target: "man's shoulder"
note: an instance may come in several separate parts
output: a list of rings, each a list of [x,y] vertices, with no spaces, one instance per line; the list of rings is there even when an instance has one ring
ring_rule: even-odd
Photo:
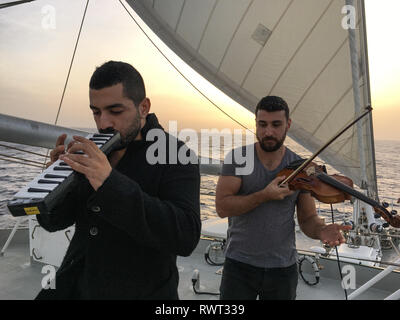
[[[254,143],[246,145],[237,147],[230,150],[229,150],[225,156],[225,161],[226,163],[227,159],[232,160],[235,162],[234,160],[239,158],[241,159],[244,157],[254,155],[255,145],[255,143]]]
[[[295,152],[290,149],[289,147],[285,146],[286,150],[285,154],[284,156],[287,160],[292,161],[303,159],[302,157]]]

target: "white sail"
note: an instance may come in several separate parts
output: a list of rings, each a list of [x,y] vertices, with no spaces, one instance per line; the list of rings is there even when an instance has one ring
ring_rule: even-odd
[[[364,11],[363,1],[326,0],[127,0],[129,4],[148,26],[178,55],[189,65],[222,91],[252,112],[260,98],[267,95],[281,95],[288,103],[291,110],[292,127],[288,135],[313,153],[335,133],[364,109],[370,102],[366,47]],[[371,117],[367,117],[343,135],[320,156],[337,170],[352,178],[356,184],[369,190],[371,196],[377,195],[373,137]],[[350,28],[355,21],[355,29]]]

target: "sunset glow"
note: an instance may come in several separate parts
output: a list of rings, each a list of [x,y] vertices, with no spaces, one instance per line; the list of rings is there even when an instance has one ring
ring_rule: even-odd
[[[179,69],[205,95],[201,94],[173,68],[139,29],[117,1],[92,1],[89,7],[70,78],[62,106],[58,124],[73,127],[93,127],[94,123],[88,105],[88,81],[95,67],[110,59],[129,62],[139,70],[145,81],[148,95],[152,102],[151,111],[158,115],[162,124],[166,126],[167,120],[179,120],[179,129],[191,127],[196,130],[203,128],[237,128],[241,127],[216,108],[204,95],[239,122],[250,129],[254,128],[254,115],[240,106],[202,78],[174,55],[160,42],[156,42]],[[50,123],[54,123],[84,8],[85,2],[71,1],[58,1],[51,4],[56,10],[56,28],[44,29],[42,8],[50,2],[40,0],[25,5],[17,6],[0,11],[0,85],[1,113]],[[398,15],[400,11],[400,0],[366,0],[368,44],[372,98],[374,113],[374,130],[376,139],[400,140],[400,127],[395,123],[400,114],[400,65],[398,57],[400,52],[400,43],[396,40],[400,29]]]

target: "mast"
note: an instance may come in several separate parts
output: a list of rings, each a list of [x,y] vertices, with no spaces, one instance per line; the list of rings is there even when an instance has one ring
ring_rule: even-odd
[[[360,55],[361,63],[359,63],[359,57],[357,47],[357,41],[355,29],[350,28],[348,29],[349,35],[349,42],[351,61],[353,85],[354,106],[355,114],[359,114],[363,107],[371,106],[369,77],[368,70],[368,60],[365,18],[365,13],[364,0],[357,0],[359,15],[361,17],[359,25],[360,33]],[[360,162],[361,176],[362,182],[360,187],[367,190],[368,195],[376,199],[377,199],[376,166],[375,168],[375,154],[372,127],[372,117],[369,116],[364,127],[362,122],[356,123],[356,132],[358,143],[358,147]],[[367,149],[371,152],[372,164],[367,164],[366,153]],[[368,165],[372,165],[372,171],[373,179],[367,175]],[[355,7],[355,0],[346,0],[346,5]],[[360,75],[363,80],[363,93],[361,93],[360,86]],[[361,105],[364,100],[364,106]]]
[[[366,25],[365,2],[364,0],[359,0],[359,5],[361,17],[361,23],[359,27],[361,31],[360,46],[362,69],[364,82],[364,100],[366,104],[371,106],[371,97],[370,80],[368,55],[367,34]],[[367,117],[368,124],[365,126],[366,132],[367,137],[370,137],[370,146],[372,162],[371,164],[373,173],[375,179],[369,182],[370,185],[369,192],[372,192],[371,187],[375,190],[368,196],[375,198],[375,200],[379,201],[378,189],[377,185],[376,174],[376,166],[374,138],[373,129],[372,114]]]

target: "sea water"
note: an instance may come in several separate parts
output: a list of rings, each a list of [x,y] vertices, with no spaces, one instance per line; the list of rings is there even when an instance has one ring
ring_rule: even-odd
[[[33,152],[45,155],[47,154],[47,149],[0,142],[0,229],[12,228],[19,219],[22,219],[20,226],[27,227],[27,220],[22,217],[14,217],[9,213],[6,205],[16,192],[23,187],[41,172],[42,168],[26,165],[20,160],[13,160],[21,162],[19,163],[6,161],[6,156],[10,156],[43,163],[45,158],[28,152]],[[377,172],[378,190],[381,201],[387,201],[393,208],[399,210],[397,200],[400,196],[400,190],[399,186],[400,176],[400,160],[398,156],[400,149],[400,141],[381,141],[377,140],[375,144],[376,168]],[[210,175],[202,175],[201,180],[201,219],[204,220],[218,216],[215,210],[215,190],[218,177]],[[342,204],[334,205],[334,216],[337,221],[351,218],[351,204]],[[308,151],[288,138],[285,143],[292,150],[301,156],[306,157],[310,155]],[[327,219],[331,219],[331,213],[329,208],[325,205],[317,202],[317,207],[319,214]],[[218,154],[222,160],[229,150],[222,145],[217,151],[214,147],[210,147],[209,155]],[[4,147],[4,145],[20,148],[26,152],[11,149]]]

